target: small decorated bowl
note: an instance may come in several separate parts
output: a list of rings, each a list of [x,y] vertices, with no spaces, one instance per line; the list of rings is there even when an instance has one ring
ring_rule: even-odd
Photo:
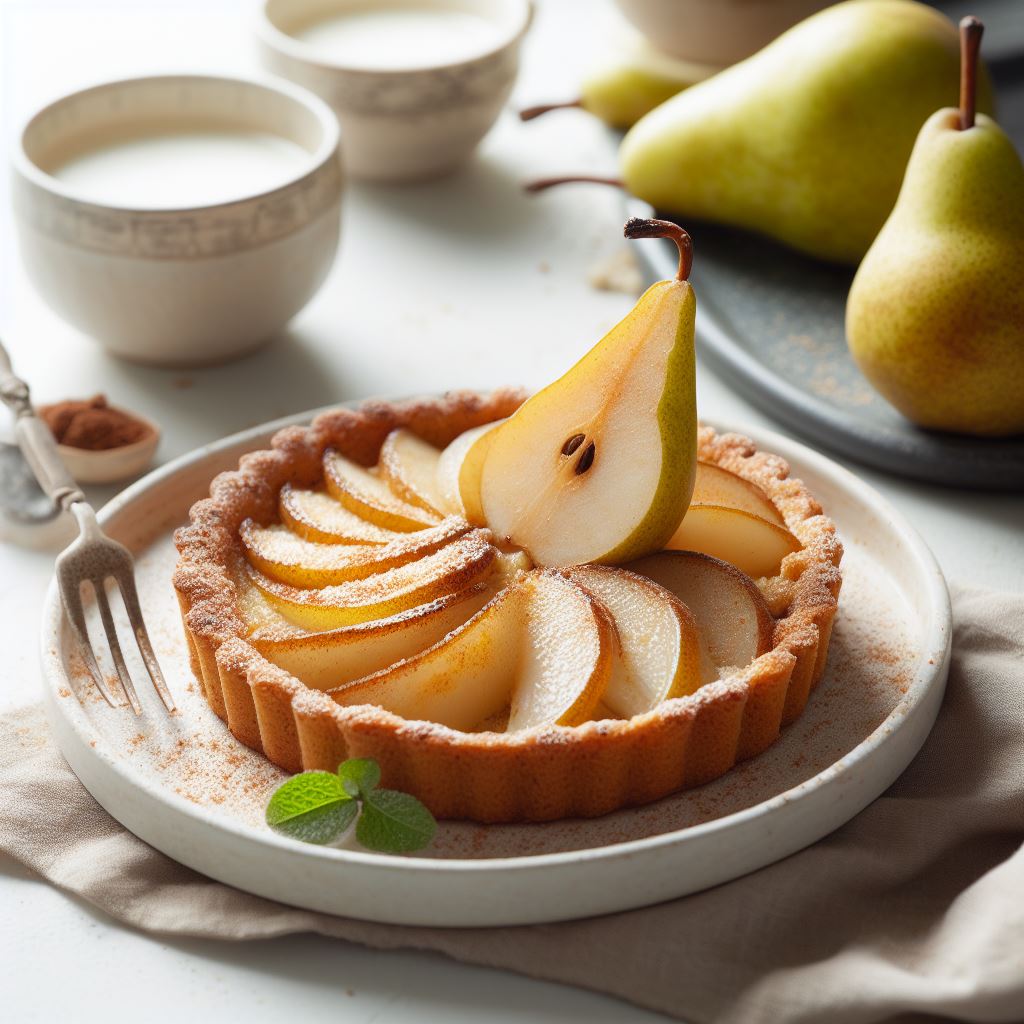
[[[342,126],[346,170],[356,178],[385,181],[424,179],[449,172],[465,161],[494,123],[511,92],[518,70],[520,45],[533,16],[530,0],[420,0],[415,6],[384,0],[369,6],[364,0],[264,0],[258,30],[265,67],[315,92],[331,105]]]
[[[339,239],[342,181],[337,120],[322,101],[286,83],[268,84],[234,77],[171,75],[113,81],[66,96],[44,108],[28,122],[14,155],[14,201],[22,259],[37,290],[60,315],[115,354],[134,361],[165,366],[196,366],[223,362],[271,340],[317,291],[332,265]]]

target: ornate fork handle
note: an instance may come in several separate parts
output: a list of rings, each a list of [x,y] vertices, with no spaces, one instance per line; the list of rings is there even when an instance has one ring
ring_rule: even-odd
[[[29,387],[26,382],[14,374],[8,353],[0,342],[0,400],[12,410],[16,417],[15,431],[17,440],[42,489],[63,509],[70,509],[72,504],[86,500],[78,485],[64,465],[57,448],[57,444],[50,429],[36,414],[31,404]]]

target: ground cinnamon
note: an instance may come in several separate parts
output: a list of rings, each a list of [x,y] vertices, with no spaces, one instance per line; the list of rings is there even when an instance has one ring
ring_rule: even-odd
[[[87,400],[68,400],[40,407],[37,412],[47,424],[57,440],[61,444],[92,451],[98,451],[121,447],[141,440],[150,430],[148,425],[124,412],[110,407],[104,395],[97,395]]]

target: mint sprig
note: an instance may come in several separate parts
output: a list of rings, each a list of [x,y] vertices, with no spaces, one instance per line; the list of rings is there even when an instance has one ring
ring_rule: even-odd
[[[419,850],[429,845],[436,831],[437,823],[427,808],[412,795],[398,791],[378,788],[381,774],[379,765],[374,759],[362,758],[344,761],[335,773],[323,771],[307,771],[292,777],[276,789],[267,805],[266,822],[274,830],[297,840],[323,845],[337,841],[348,831],[357,817],[356,840],[365,847],[378,852],[401,853]]]

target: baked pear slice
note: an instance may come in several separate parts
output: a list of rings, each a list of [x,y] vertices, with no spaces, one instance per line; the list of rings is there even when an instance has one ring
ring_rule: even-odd
[[[693,615],[678,597],[648,579],[622,569],[599,566],[577,566],[567,571],[567,575],[598,600],[611,615],[617,628],[621,648],[603,698],[604,707],[615,715],[626,718],[649,711],[665,700],[689,694],[717,676]]]
[[[693,616],[714,665],[721,669],[746,666],[772,648],[775,622],[761,592],[751,579],[732,565],[704,554],[690,551],[666,551],[651,555],[630,564],[630,570],[653,581],[682,600]]]
[[[486,580],[499,568],[498,553],[486,531],[474,531],[422,558],[370,576],[320,588],[304,589],[271,579],[252,567],[248,571],[254,583],[271,605],[290,621],[308,630],[328,630],[388,617],[447,594],[457,593]]]
[[[517,578],[469,621],[429,649],[408,660],[330,692],[334,700],[343,705],[374,704],[409,720],[429,721],[464,731],[476,731],[508,716],[508,732],[551,725],[575,725],[589,718],[607,684],[615,651],[615,630],[606,612],[578,586],[557,574],[533,571]]]
[[[694,487],[690,505],[715,505],[742,510],[757,516],[785,529],[785,521],[774,504],[758,485],[730,471],[712,463],[698,462]]]
[[[385,529],[361,518],[324,491],[298,488],[286,483],[282,488],[279,498],[279,511],[282,523],[300,537],[310,541],[326,544],[384,544],[400,539],[403,533]]]
[[[462,515],[474,525],[486,525],[480,498],[481,474],[489,443],[482,440],[485,436],[493,436],[493,432],[505,419],[466,430],[455,439],[442,451],[437,468],[437,484],[442,496],[443,510],[448,513]]]
[[[687,511],[684,519],[665,546],[673,550],[697,551],[723,560],[733,565],[748,576],[755,578],[775,576],[779,573],[782,561],[788,555],[801,549],[800,541],[785,528],[742,509],[713,505],[692,505]]]
[[[250,564],[269,578],[301,588],[324,587],[370,576],[429,555],[467,532],[469,525],[460,517],[448,517],[437,526],[410,533],[395,533],[395,540],[381,544],[327,544],[306,540],[284,525],[278,524],[262,527],[248,519],[239,527],[239,536]]]
[[[437,467],[442,451],[425,441],[410,430],[400,428],[391,432],[384,441],[378,459],[380,477],[396,495],[406,502],[436,515],[443,512],[443,499],[437,483]]]
[[[353,514],[387,530],[406,532],[422,529],[436,524],[440,517],[424,508],[405,501],[395,495],[385,480],[333,450],[327,450],[323,459],[325,482],[328,493]]]
[[[259,630],[248,639],[259,652],[312,688],[328,690],[379,671],[422,652],[462,625],[494,597],[496,590],[491,583],[476,585],[458,593],[445,596],[385,618],[327,631],[286,635],[278,630]]]
[[[692,257],[689,235],[670,222],[633,219],[626,226],[627,238],[672,236],[681,251],[678,277],[651,286],[632,311],[566,374],[523,404],[505,423],[476,442],[487,447],[483,460],[480,495],[485,522],[498,539],[524,548],[536,564],[554,566],[593,562],[619,563],[663,547],[681,521],[693,488],[696,459],[696,419],[694,344],[695,296],[687,280]]]

